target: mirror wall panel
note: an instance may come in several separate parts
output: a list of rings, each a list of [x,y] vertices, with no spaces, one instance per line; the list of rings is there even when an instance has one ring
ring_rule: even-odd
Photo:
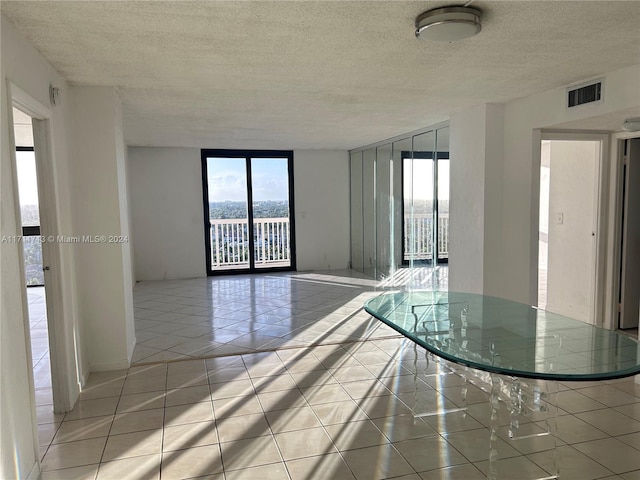
[[[351,266],[355,271],[364,272],[363,253],[363,197],[362,180],[363,176],[362,163],[362,152],[355,152],[350,154],[350,181],[351,185],[350,192],[350,196],[351,240]]]
[[[365,150],[363,153],[362,162],[363,175],[362,185],[363,193],[362,197],[363,207],[363,247],[364,267],[363,272],[368,276],[372,278],[376,278],[376,195],[376,147]]]
[[[393,142],[393,166],[391,170],[393,177],[394,207],[393,216],[394,220],[393,225],[389,226],[388,234],[393,237],[396,269],[402,267],[404,260],[404,234],[403,236],[405,209],[403,202],[403,173],[404,169],[403,164],[404,158],[411,158],[412,142],[411,136],[403,139]]]
[[[436,186],[436,205],[438,224],[437,236],[438,244],[438,251],[437,262],[440,266],[448,264],[449,226],[449,211],[450,197],[449,193],[450,179],[449,136],[449,126],[436,130],[436,168],[437,174],[435,188]],[[446,269],[440,269],[442,273]]]
[[[376,278],[382,280],[389,277],[392,273],[395,265],[393,248],[394,244],[393,239],[390,233],[393,223],[395,219],[393,215],[393,187],[392,183],[393,179],[391,170],[392,154],[392,143],[376,147],[376,257],[377,261],[376,268]]]
[[[404,159],[405,170],[404,181],[404,205],[405,209],[404,224],[404,259],[411,267],[415,264],[432,267],[434,263],[433,246],[436,239],[432,221],[435,217],[434,186],[434,180],[436,173],[434,165],[434,155],[436,135],[434,130],[413,136],[411,157]]]
[[[449,126],[436,129],[426,129],[421,132],[374,145],[351,152],[351,216],[352,268],[378,280],[393,279],[385,285],[399,285],[398,281],[404,282],[408,288],[433,288],[446,289],[447,279],[449,207]]]

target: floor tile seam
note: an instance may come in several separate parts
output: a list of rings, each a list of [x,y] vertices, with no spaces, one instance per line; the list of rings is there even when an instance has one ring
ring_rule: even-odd
[[[138,361],[133,364],[135,367],[177,362],[198,359],[222,358],[241,355],[249,353],[258,353],[275,352],[293,349],[306,348],[311,348],[319,346],[340,345],[340,346],[386,339],[395,339],[400,338],[400,334],[394,334],[379,338],[366,338],[358,340],[348,340],[336,342],[319,343],[317,344],[311,343],[289,346],[282,346],[274,348],[264,349],[259,349],[243,352],[231,354],[215,355],[209,355],[185,358],[148,362],[144,362]]]
[[[96,438],[101,438],[105,435],[97,435],[94,437],[88,437],[74,440],[70,440],[62,442],[54,442],[55,438],[55,434],[51,441],[51,445],[58,445],[71,443],[77,441],[81,441],[88,440]],[[66,422],[75,422],[79,421],[88,420],[95,421],[96,418],[101,417],[111,417],[111,421],[109,431],[115,419],[115,413],[111,415],[89,417],[78,419],[73,419]],[[61,422],[59,426],[56,430],[56,435],[65,423]],[[107,436],[109,435],[107,432]]]
[[[625,400],[623,403],[609,404],[605,403],[601,400],[598,400],[593,397],[586,394],[587,393],[580,392],[580,389],[576,389],[571,391],[578,392],[586,397],[590,400],[599,403],[603,405],[607,408],[622,407],[626,405],[633,405],[640,402],[640,397],[615,387],[614,385],[602,385],[603,389],[614,389],[618,393],[622,393],[623,395],[627,395],[634,398],[634,400],[628,401]]]
[[[439,467],[433,469],[427,470],[422,470],[418,472],[419,477],[420,476],[425,473],[440,471],[440,470],[447,469],[458,466],[467,465],[469,465],[473,467],[479,474],[484,475],[484,474],[476,465],[476,463],[481,463],[481,461],[477,462],[471,462],[464,464],[455,465],[451,466]]]
[[[158,469],[159,471],[159,478],[162,479],[162,470],[164,461],[164,457],[165,451],[164,452],[165,434],[165,426],[167,417],[166,408],[166,392],[167,388],[165,386],[163,406],[162,432],[162,436],[160,448],[160,464]],[[165,384],[166,386],[168,382],[169,368],[167,364],[166,375],[166,380]],[[213,417],[215,422],[215,415],[214,417]],[[216,433],[217,436],[217,430]]]
[[[57,434],[62,424],[62,422],[60,422],[55,429],[55,431],[51,439],[46,445],[45,452],[41,454],[39,451],[39,458],[40,458],[42,462],[49,451],[50,448],[53,444],[53,440]],[[39,448],[41,447],[39,444]]]
[[[625,435],[620,435],[618,436],[612,438],[614,438],[628,446],[640,452],[640,446],[635,446],[625,442],[619,439],[621,438],[618,437],[627,436]],[[633,433],[637,433],[639,432],[635,432]],[[628,434],[631,435],[633,434]]]
[[[329,433],[326,427],[316,412],[297,386],[296,387],[300,392],[305,403],[304,407],[306,407],[312,414],[315,418],[318,424],[325,434],[329,440],[331,444],[351,473],[355,479],[356,477],[355,473],[349,465]],[[271,431],[273,432],[273,429],[269,420],[269,419],[265,413],[266,420],[269,425]],[[335,452],[326,452],[321,456],[324,456]],[[288,467],[287,466],[287,471],[291,478]],[[295,431],[307,430],[306,427],[305,429],[297,430]],[[288,433],[286,432],[279,432],[282,433]],[[317,426],[312,428],[318,428]],[[274,441],[275,439],[275,433],[274,435]],[[292,459],[293,461],[298,459]],[[286,466],[286,460],[284,465]]]
[[[111,436],[116,436],[116,434],[111,434],[115,420],[116,414],[114,412],[114,418],[111,423],[107,437],[102,453],[100,457],[100,465],[102,465],[108,442]],[[165,390],[163,390],[163,422],[162,435],[164,438],[164,418],[165,414],[166,394],[166,384],[168,372],[168,367],[165,373]],[[125,376],[125,380],[122,385],[121,391],[116,406],[116,413],[119,406],[123,396],[126,380],[129,376],[130,367]],[[125,416],[128,413],[136,413],[137,411],[132,412],[125,412]],[[141,393],[149,393],[147,392],[138,392]],[[148,431],[146,430],[137,430],[140,431]],[[162,451],[162,444],[161,446],[161,453]],[[99,466],[98,471],[99,473],[100,468]],[[126,432],[129,433],[135,433],[133,432]]]
[[[637,393],[633,393],[629,391],[623,389],[617,386],[615,386],[619,384],[612,383],[614,384],[609,384],[605,386],[615,389],[616,392],[620,392],[624,394],[629,395],[636,398],[637,399],[629,404],[640,403],[640,387],[639,385]],[[638,385],[636,384],[634,383],[634,385]]]
[[[574,445],[578,445],[593,442],[597,442],[601,440],[607,440],[600,438],[599,439],[582,442],[578,442],[574,444],[568,445],[578,452],[586,457],[591,461],[596,463],[606,470],[613,472],[613,475],[620,475],[624,473],[635,472],[640,470],[636,469],[618,473],[614,472],[608,467],[604,465],[590,455],[588,455],[574,446]],[[615,438],[614,436],[609,438]],[[619,441],[620,443],[624,443]]]
[[[287,371],[271,376],[253,377],[249,376],[249,380],[251,381],[253,387],[256,394],[261,393],[272,393],[280,391],[289,391],[292,387],[285,388],[271,391],[263,391],[259,392],[256,386],[256,382],[260,379],[269,378],[273,377],[278,378],[284,377],[289,378],[294,386],[299,390],[301,390],[295,381],[295,380],[288,371]],[[268,381],[270,384],[277,380]]]
[[[214,400],[211,396],[213,393],[211,389],[212,384],[209,383],[210,398],[213,417],[216,422],[216,428],[217,430],[217,420],[216,409],[214,403],[216,401],[227,400],[233,398],[244,398],[252,393],[243,393],[240,395],[235,395],[227,397],[217,398]],[[251,390],[261,408],[263,414],[265,413],[262,405],[259,399],[257,392],[253,383],[250,378],[248,378],[251,385]],[[224,382],[218,382],[221,384],[226,384],[230,382],[228,380]]]
[[[614,438],[618,435],[612,435],[593,424],[579,417],[578,418],[578,414],[569,414],[574,417],[579,421],[586,423],[590,427],[595,429],[602,434],[609,438]],[[565,441],[568,445],[573,445],[581,443],[585,443],[590,441],[601,440],[605,438],[600,438],[593,440],[587,440],[570,443]],[[589,413],[587,412],[579,412],[582,413]],[[557,437],[557,431],[556,434]]]
[[[542,461],[536,461],[532,456],[542,452],[536,452],[524,455],[528,460],[532,462],[541,469],[552,475],[556,472],[550,472],[547,468],[545,468]],[[561,472],[562,466],[560,463],[561,458],[560,460],[557,449],[561,446],[556,445],[555,450],[552,454],[554,457],[554,463],[558,472]],[[611,472],[606,476],[615,475],[611,470],[596,462],[597,463],[608,472]],[[572,449],[580,454],[584,455],[583,453],[569,445],[564,445]],[[590,457],[586,457],[593,461],[595,461]],[[599,478],[605,478],[604,476]],[[543,451],[547,452],[548,450]]]
[[[226,472],[239,472],[245,470],[262,467],[265,467],[273,465],[283,464],[285,467],[285,472],[287,475],[288,480],[291,480],[292,477],[291,477],[287,468],[286,467],[286,461],[281,461],[279,462],[275,461],[277,462],[272,462],[264,464],[254,466],[229,469],[224,468],[223,472],[226,476]],[[198,477],[197,477],[193,480],[197,480]]]
[[[610,407],[602,409],[585,412],[580,412],[572,415],[593,427],[605,433],[602,429],[588,420],[584,419],[579,416],[585,413],[594,413],[600,410],[604,410],[608,411],[613,410],[613,407]],[[640,421],[636,420],[633,418],[628,416],[621,412],[614,410],[624,416],[637,423],[637,429],[626,433],[617,435],[609,434],[609,435],[614,437],[619,436],[640,432]]]
[[[286,465],[283,455],[277,442],[274,434],[271,429],[269,424],[269,433],[265,435],[258,436],[245,439],[232,440],[227,442],[219,442],[220,456],[223,472],[226,477],[226,472],[229,471],[230,472],[244,470],[250,468],[259,467],[269,465],[274,465],[280,463],[282,463],[285,467],[288,478],[291,480],[291,476]],[[224,466],[224,460],[222,452],[222,444],[232,444],[240,441],[247,440],[256,439],[254,438],[269,437],[275,446],[276,450],[277,450],[280,461],[269,462],[265,464],[256,465],[247,467],[228,469]],[[221,438],[218,436],[219,440]]]
[[[43,465],[40,465],[41,474],[43,472],[59,471],[74,468],[83,467],[95,465],[101,465],[101,463],[95,464],[97,463],[82,463],[82,464],[74,466],[68,467],[70,466],[60,468],[50,469],[45,469]]]
[[[490,452],[489,445],[486,445],[487,457],[486,459],[479,460],[473,461],[469,459],[467,455],[466,455],[452,443],[447,439],[448,434],[437,433],[439,434],[437,435],[444,439],[444,440],[450,448],[452,448],[468,461],[466,463],[478,463],[484,461],[488,461]],[[503,439],[501,440],[511,447],[518,455],[511,455],[507,457],[499,458],[498,457],[498,461],[513,458],[521,457],[525,457],[526,455],[521,453],[514,447],[513,447]],[[482,430],[488,434],[490,433],[490,427],[479,429],[472,429],[475,430]],[[451,432],[455,434],[458,433],[464,433],[472,430],[468,430],[463,432]],[[497,449],[499,452],[499,447]]]
[[[413,465],[400,451],[394,444],[393,442],[389,442],[388,444],[384,444],[386,448],[390,448],[409,466],[412,471],[411,473],[407,473],[393,477],[383,477],[386,479],[401,477],[414,474],[420,476],[419,472]],[[349,450],[344,450],[345,453],[349,452],[353,452],[369,448],[372,448],[372,446]],[[355,474],[352,469],[354,477],[358,478]],[[381,446],[379,445],[377,446],[373,446],[373,448]],[[346,461],[343,455],[343,460],[347,463]],[[342,457],[342,452],[339,451]]]

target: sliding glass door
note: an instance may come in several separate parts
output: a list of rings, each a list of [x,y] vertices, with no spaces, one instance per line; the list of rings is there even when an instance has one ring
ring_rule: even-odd
[[[417,263],[428,266],[433,266],[448,262],[449,201],[449,173],[448,128],[443,128],[436,131],[427,132],[413,137],[412,151],[403,153],[403,262],[410,265]]]
[[[202,150],[203,187],[205,218],[205,238],[207,258],[207,269],[209,274],[274,270],[295,270],[295,251],[293,221],[293,155],[291,151],[260,151]]]

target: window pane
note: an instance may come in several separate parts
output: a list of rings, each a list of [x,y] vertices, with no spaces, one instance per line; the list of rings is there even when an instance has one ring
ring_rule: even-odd
[[[39,285],[44,285],[44,276],[42,260],[42,245],[39,236],[25,236],[23,239],[25,273],[26,285],[30,286]]]
[[[33,151],[16,151],[16,158],[19,194],[22,222],[22,226],[36,226],[40,225],[38,202],[37,177],[36,173],[35,154]]]
[[[404,158],[404,192],[405,226],[404,234],[405,238],[405,260],[432,265],[434,260],[433,250],[434,236],[433,226],[434,208],[434,192],[433,161],[435,142],[435,131],[413,136],[413,147],[410,158]]]
[[[224,158],[212,157],[207,159],[207,178],[209,201],[209,211],[211,251],[211,270],[225,270],[249,267],[249,246],[246,163],[245,158]]]
[[[289,267],[291,263],[290,258],[290,226],[288,158],[251,158],[252,202],[254,225],[254,238],[255,268]]]

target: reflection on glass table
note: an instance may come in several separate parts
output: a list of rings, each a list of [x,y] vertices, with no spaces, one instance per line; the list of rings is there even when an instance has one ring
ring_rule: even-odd
[[[489,479],[499,479],[499,454],[498,450],[499,408],[506,405],[510,418],[508,433],[510,440],[521,440],[542,434],[522,435],[518,432],[522,418],[544,422],[546,428],[545,435],[552,439],[551,449],[556,450],[555,437],[558,387],[556,381],[587,381],[614,379],[640,374],[640,344],[625,335],[523,304],[494,297],[467,293],[428,291],[383,293],[365,303],[365,310],[438,358],[452,363],[454,371],[464,379],[461,397],[465,399],[468,382],[475,383],[489,393],[491,424],[489,428]],[[449,413],[445,411],[423,413],[414,409],[414,415],[418,416]],[[556,462],[553,473],[548,476],[535,478],[558,478],[559,474]]]

